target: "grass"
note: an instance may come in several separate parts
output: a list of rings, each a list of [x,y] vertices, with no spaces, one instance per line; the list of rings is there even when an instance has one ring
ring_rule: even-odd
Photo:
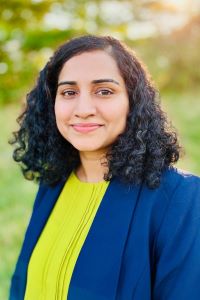
[[[200,114],[200,91],[191,92],[185,94],[169,93],[163,97],[164,107],[173,123],[177,129],[180,138],[181,144],[185,151],[185,156],[178,162],[177,167],[188,170],[197,175],[200,175],[200,151],[199,147],[200,143],[200,124],[199,120]]]
[[[7,142],[13,130],[18,129],[15,120],[19,112],[20,108],[13,105],[1,108],[0,117],[0,126],[1,130],[0,145],[0,172],[1,176],[0,185],[0,255],[0,299],[7,299],[8,295],[11,275],[14,269],[23,239],[23,236],[29,220],[37,186],[31,182],[24,180],[17,165],[12,160],[12,148]],[[200,124],[199,120],[200,112],[200,103],[199,98],[200,92],[195,92],[189,92],[185,94],[170,93],[163,95],[163,104],[164,108],[168,113],[180,135],[182,143],[185,148],[186,154],[183,160],[177,166],[183,169],[186,169],[200,176],[200,156],[199,152],[200,132]]]
[[[8,293],[10,282],[10,278],[15,266],[16,261],[22,241],[24,232],[31,212],[31,208],[36,190],[37,188],[35,184],[24,180],[17,165],[12,160],[12,147],[8,145],[8,139],[11,135],[12,131],[17,128],[15,121],[16,117],[19,112],[19,108],[15,106],[8,106],[4,108],[1,108],[0,119],[1,136],[0,141],[0,172],[1,176],[0,185],[0,255],[1,258],[0,263],[0,299],[8,299]]]

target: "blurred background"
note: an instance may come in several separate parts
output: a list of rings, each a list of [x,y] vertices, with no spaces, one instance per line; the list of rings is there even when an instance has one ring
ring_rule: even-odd
[[[37,188],[36,184],[24,180],[17,165],[12,160],[12,147],[8,145],[8,140],[11,136],[11,132],[18,128],[16,119],[22,108],[27,93],[34,85],[39,72],[58,45],[73,37],[88,33],[95,34],[111,35],[127,43],[146,64],[156,85],[160,91],[163,109],[168,112],[169,117],[178,131],[181,142],[185,150],[185,156],[177,166],[200,176],[200,156],[199,152],[200,132],[200,26],[200,0],[163,0],[159,1],[137,0],[124,1],[110,0],[101,1],[69,0],[58,1],[24,0],[12,0],[8,1],[0,0],[0,23],[0,161],[0,298],[7,300],[10,280],[22,242],[24,232],[31,214],[31,210]]]

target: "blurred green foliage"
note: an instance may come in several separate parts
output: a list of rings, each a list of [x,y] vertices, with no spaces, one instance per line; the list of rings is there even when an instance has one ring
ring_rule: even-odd
[[[0,105],[20,101],[26,94],[33,84],[39,71],[44,65],[56,47],[70,38],[78,35],[90,33],[101,34],[108,34],[116,36],[125,41],[138,52],[148,66],[158,87],[162,90],[197,88],[200,78],[200,68],[196,68],[199,62],[200,36],[200,17],[198,14],[190,20],[186,26],[180,30],[163,36],[161,35],[140,39],[133,39],[128,32],[128,26],[144,22],[143,15],[154,12],[161,11],[162,7],[160,1],[140,1],[136,0],[128,1],[87,1],[83,0],[75,1],[71,0],[53,1],[44,1],[34,0],[30,1],[20,0],[15,0],[7,1],[1,0],[0,23]],[[151,21],[153,25],[153,19],[151,16]]]

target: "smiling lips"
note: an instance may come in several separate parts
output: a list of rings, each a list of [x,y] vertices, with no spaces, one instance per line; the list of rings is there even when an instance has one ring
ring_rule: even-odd
[[[102,126],[102,125],[94,123],[78,123],[80,124],[75,124],[71,126],[76,130],[76,131],[84,133],[87,132],[93,131]]]

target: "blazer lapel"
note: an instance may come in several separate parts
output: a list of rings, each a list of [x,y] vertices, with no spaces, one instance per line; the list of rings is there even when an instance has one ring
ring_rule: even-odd
[[[133,186],[129,187],[121,183],[116,179],[112,179],[101,202],[86,239],[82,247],[75,266],[70,283],[67,300],[73,300],[77,299],[98,300],[115,299],[116,295],[121,265],[123,257],[123,253],[128,235],[130,225],[139,195],[140,186]]]

